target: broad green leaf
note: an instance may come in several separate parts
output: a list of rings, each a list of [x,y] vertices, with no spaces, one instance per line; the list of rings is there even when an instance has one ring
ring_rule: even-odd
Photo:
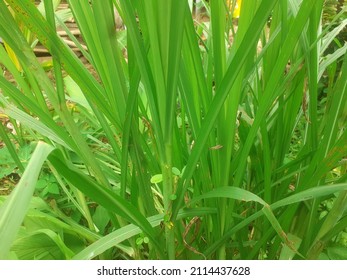
[[[0,149],[0,165],[1,169],[0,174],[0,178],[2,178],[12,173],[16,167],[16,164],[13,159],[11,155],[6,147]]]
[[[26,260],[45,259],[57,259],[55,260],[64,259],[70,259],[74,254],[64,243],[59,234],[56,233],[48,229],[41,229],[36,231],[28,233],[21,237],[16,240],[13,245],[12,249],[20,259]]]
[[[152,176],[150,181],[151,181],[152,184],[156,184],[161,183],[163,179],[163,175],[161,174],[157,174],[153,176]]]
[[[96,226],[102,235],[105,231],[105,229],[110,220],[109,214],[106,209],[101,206],[97,206],[93,215],[93,220]]]
[[[180,170],[178,168],[174,167],[172,167],[172,173],[177,176],[180,176],[181,174]]]

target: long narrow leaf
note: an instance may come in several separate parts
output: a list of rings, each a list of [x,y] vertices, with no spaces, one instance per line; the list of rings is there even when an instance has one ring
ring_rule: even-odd
[[[49,160],[56,170],[78,189],[93,200],[101,205],[108,210],[124,218],[137,225],[146,233],[153,243],[159,250],[160,247],[156,232],[149,223],[134,206],[121,197],[104,187],[99,185],[88,177],[73,168],[69,168],[61,159],[60,154],[52,154],[49,158]]]
[[[14,190],[4,203],[0,209],[0,259],[6,259],[13,241],[14,240],[23,220],[28,209],[29,204],[34,192],[37,180],[43,164],[47,157],[53,149],[53,147],[43,142],[39,142],[28,164],[20,181]]]

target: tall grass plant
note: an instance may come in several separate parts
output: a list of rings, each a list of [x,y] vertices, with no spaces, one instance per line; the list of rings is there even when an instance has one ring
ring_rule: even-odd
[[[55,11],[59,3],[43,0],[44,14],[29,0],[0,0],[0,36],[12,52],[0,45],[0,62],[15,81],[11,82],[4,75],[0,76],[0,113],[15,124],[16,134],[6,134],[5,127],[0,134],[23,175],[13,196],[4,197],[0,212],[20,211],[15,222],[0,217],[0,225],[6,227],[7,231],[0,231],[0,247],[15,232],[20,230],[11,247],[2,252],[1,258],[36,259],[293,259],[343,258],[346,254],[345,229],[347,132],[346,128],[347,104],[347,60],[345,43],[335,38],[346,25],[343,12],[336,15],[338,26],[322,25],[324,0],[243,0],[238,20],[230,4],[220,0],[204,2],[207,20],[199,20],[193,16],[190,1],[133,1],[119,0],[67,1],[87,48],[86,52]],[[46,156],[43,172],[53,174],[61,194],[57,197],[34,198],[25,217],[25,207],[12,202],[22,195],[28,203],[28,193],[19,191],[31,175],[31,187]],[[51,78],[37,58],[22,28],[30,31],[52,56]],[[57,24],[66,30],[92,68],[87,68],[57,33]],[[37,147],[29,164],[23,166],[15,151],[30,141],[42,143]],[[116,29],[114,8],[122,18],[125,30]],[[48,152],[34,164],[42,144]],[[339,46],[328,53],[326,48],[332,44]]]

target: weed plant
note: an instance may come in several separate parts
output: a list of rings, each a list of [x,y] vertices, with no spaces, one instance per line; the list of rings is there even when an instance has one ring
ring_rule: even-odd
[[[31,0],[0,0],[0,36],[7,47],[0,46],[0,62],[13,81],[0,75],[0,114],[14,125],[12,133],[0,124],[0,136],[21,178],[11,194],[0,198],[0,258],[5,259],[324,259],[343,259],[347,258],[346,237],[347,177],[346,173],[347,137],[347,66],[346,43],[336,38],[347,23],[344,8],[323,26],[324,0],[243,0],[238,20],[233,19],[229,1],[215,0],[203,2],[208,20],[198,21],[192,16],[191,1],[178,0],[118,0],[68,0],[69,8],[82,34],[86,50],[68,29],[55,9],[60,1],[44,0],[39,10]],[[52,54],[51,69],[39,62],[33,51],[33,43],[39,41]],[[65,30],[93,69],[88,68],[57,33],[57,24]],[[114,9],[118,10],[125,27],[124,31],[115,29]],[[18,152],[29,148],[33,151],[28,161],[24,161]]]

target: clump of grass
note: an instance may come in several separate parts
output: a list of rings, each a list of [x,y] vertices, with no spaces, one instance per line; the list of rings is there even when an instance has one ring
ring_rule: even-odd
[[[0,61],[15,78],[14,85],[0,75],[1,113],[19,121],[25,139],[45,141],[52,151],[47,156],[47,166],[54,176],[63,197],[44,202],[36,213],[31,206],[18,237],[2,257],[86,259],[98,258],[173,259],[296,259],[336,256],[343,246],[333,241],[345,229],[346,169],[344,158],[347,153],[346,105],[347,58],[344,45],[328,56],[324,51],[346,23],[342,20],[334,30],[321,28],[323,1],[275,1],[271,0],[243,1],[236,29],[225,1],[213,1],[206,5],[210,21],[195,24],[187,1],[67,1],[88,49],[81,48],[82,55],[96,71],[93,75],[56,33],[56,22],[65,26],[55,15],[52,1],[44,0],[45,18],[29,0],[12,0],[7,2],[15,14],[52,54],[54,83],[39,63],[4,1],[0,1],[0,36],[13,51],[21,66],[20,70],[0,45]],[[328,73],[326,101],[319,103],[319,85],[324,73]],[[114,6],[127,27],[121,35],[115,28]],[[318,210],[328,200],[333,203],[323,218]],[[0,210],[6,211],[17,206],[5,202]],[[47,254],[40,249],[48,243],[51,249]],[[6,224],[16,232],[20,224]],[[40,223],[42,212],[49,223]],[[333,68],[340,60],[342,65],[337,71]],[[40,244],[37,236],[45,235]],[[29,241],[38,245],[28,248]],[[126,32],[126,45],[124,50],[124,32]],[[23,219],[24,207],[18,220]],[[11,155],[20,162],[14,151]],[[30,173],[31,164],[24,172]],[[28,234],[34,229],[37,235]],[[11,138],[5,139],[10,146]]]

